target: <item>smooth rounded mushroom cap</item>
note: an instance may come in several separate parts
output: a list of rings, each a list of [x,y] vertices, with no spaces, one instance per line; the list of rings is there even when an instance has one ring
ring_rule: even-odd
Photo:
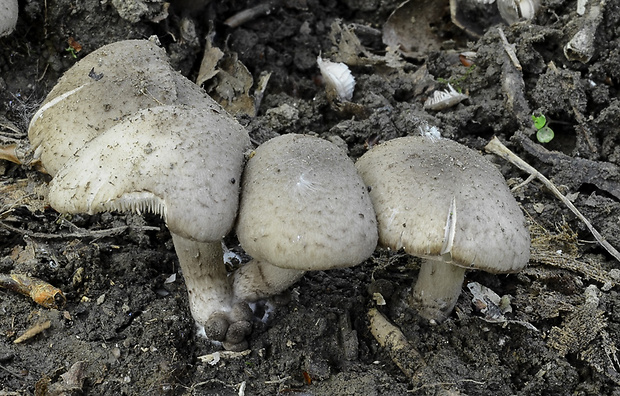
[[[127,40],[104,46],[86,56],[67,71],[52,90],[30,123],[29,138],[35,151],[35,157],[39,157],[49,173],[53,176],[68,159],[89,140],[141,109],[174,104],[184,104],[219,108],[219,105],[204,93],[200,93],[190,86],[191,82],[172,69],[165,51],[149,40]]]
[[[442,257],[446,261],[466,268],[481,269],[495,273],[515,272],[523,268],[529,260],[530,236],[522,213],[499,170],[478,153],[456,142],[446,139],[433,140],[419,135],[392,140],[376,146],[361,157],[356,165],[364,181],[371,189],[370,195],[376,211],[381,244],[395,250],[403,248],[409,254],[421,257],[434,258]]]
[[[0,37],[6,36],[13,32],[15,28],[17,22],[18,16],[18,0],[0,0]]]
[[[49,202],[58,212],[73,213],[93,213],[112,210],[160,213],[165,218],[170,231],[183,237],[198,241],[218,241],[232,229],[238,205],[239,182],[244,160],[244,153],[249,146],[249,138],[244,128],[225,112],[181,106],[162,106],[141,111],[88,142],[67,162],[50,184]]]
[[[237,234],[242,247],[255,259],[266,261],[278,267],[301,270],[320,270],[345,267],[358,264],[370,256],[375,249],[378,237],[374,212],[366,187],[357,173],[353,163],[342,149],[323,139],[304,135],[288,134],[273,139],[260,146],[248,162],[244,171],[240,209],[237,226]]]

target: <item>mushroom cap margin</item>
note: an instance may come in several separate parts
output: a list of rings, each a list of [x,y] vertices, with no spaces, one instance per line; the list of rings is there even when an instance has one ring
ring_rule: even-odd
[[[177,103],[177,92],[175,84],[175,71],[171,68],[165,50],[148,40],[125,40],[106,45],[90,53],[66,71],[53,88],[31,120],[28,133],[36,157],[40,157],[47,171],[53,176],[71,156],[85,143],[137,111],[146,108]]]

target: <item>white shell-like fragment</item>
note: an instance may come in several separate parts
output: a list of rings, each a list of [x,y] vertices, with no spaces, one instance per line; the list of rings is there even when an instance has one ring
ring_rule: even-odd
[[[427,99],[424,104],[424,109],[429,110],[442,110],[454,106],[464,100],[468,98],[468,96],[457,91],[448,83],[448,89],[443,91],[438,90],[434,92],[432,96]]]
[[[537,11],[540,7],[540,0],[497,0],[497,6],[500,14],[506,23],[513,24],[521,20],[529,20],[533,19]]]
[[[580,15],[584,15],[586,10],[586,6],[588,2],[588,0],[578,0],[577,3],[577,14]]]
[[[589,62],[594,53],[594,44],[593,44],[595,32],[588,28],[586,28],[577,32],[564,47],[563,50],[566,58],[571,61],[578,61],[585,64]]]
[[[597,30],[602,20],[602,4],[592,4],[587,13],[582,20],[582,27],[573,36],[564,47],[564,53],[567,59],[573,61],[578,61],[584,63],[588,63],[594,54],[595,49],[594,42]]]
[[[355,79],[346,64],[338,62],[332,62],[328,60],[323,60],[320,55],[317,59],[317,63],[324,80],[328,97],[331,100],[338,99],[342,101],[350,101],[352,98],[355,86]]]

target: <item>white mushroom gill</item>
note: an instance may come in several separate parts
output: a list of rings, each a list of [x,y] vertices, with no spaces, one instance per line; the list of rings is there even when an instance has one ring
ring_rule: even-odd
[[[452,262],[451,253],[453,247],[454,239],[456,231],[457,213],[456,204],[456,197],[453,197],[449,208],[446,222],[444,238],[440,254],[443,260],[447,262]]]
[[[428,109],[437,111],[446,109],[456,105],[462,101],[468,98],[468,96],[457,91],[448,83],[448,89],[443,91],[439,90],[434,91],[433,95],[426,100],[424,104],[424,109]]]
[[[70,96],[78,92],[91,83],[87,83],[68,91],[56,97],[39,108],[32,118],[30,122],[29,127],[30,127],[37,122],[39,118],[43,117],[44,112],[50,108],[56,105]]]
[[[164,200],[152,193],[147,191],[143,191],[141,192],[134,192],[126,193],[115,199],[107,201],[102,204],[102,209],[105,211],[109,211],[132,212],[139,214],[146,213],[152,213],[160,216],[166,221],[167,215],[166,206]]]

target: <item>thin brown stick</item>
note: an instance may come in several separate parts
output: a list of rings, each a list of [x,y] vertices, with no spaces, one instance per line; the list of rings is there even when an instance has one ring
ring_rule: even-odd
[[[24,332],[23,334],[13,341],[14,344],[18,344],[26,341],[32,338],[41,333],[45,330],[51,327],[51,320],[46,320],[48,321],[39,322],[35,324]]]
[[[377,309],[373,308],[368,311],[368,316],[370,323],[369,329],[377,341],[386,351],[392,360],[401,370],[411,382],[421,388],[428,387],[436,388],[436,395],[441,396],[457,396],[461,394],[452,387],[454,383],[442,381],[442,376],[434,372],[427,364],[423,357],[414,345],[410,343],[400,329],[391,323],[377,310]]]
[[[78,238],[95,238],[95,239],[114,236],[121,234],[131,227],[128,226],[124,226],[101,230],[92,230],[78,229],[79,232],[54,234],[34,232],[14,227],[9,225],[5,222],[0,221],[0,227],[16,233],[34,238],[43,239],[55,239]],[[137,229],[141,231],[157,231],[161,229],[158,227],[150,226],[132,227],[132,229]]]
[[[267,1],[267,2],[260,4],[248,9],[241,11],[224,21],[226,25],[233,28],[238,27],[245,23],[267,14],[268,14],[272,11],[279,5],[279,1]]]
[[[497,155],[503,158],[520,169],[528,173],[538,179],[580,219],[594,236],[601,246],[618,261],[620,262],[620,253],[610,244],[606,240],[578,210],[569,199],[564,196],[551,181],[522,159],[515,154],[504,145],[500,141],[497,137],[493,137],[489,143],[485,146],[485,150],[489,152]]]
[[[22,163],[17,156],[16,151],[16,144],[9,144],[0,147],[0,160],[5,160],[18,164],[22,164]]]

